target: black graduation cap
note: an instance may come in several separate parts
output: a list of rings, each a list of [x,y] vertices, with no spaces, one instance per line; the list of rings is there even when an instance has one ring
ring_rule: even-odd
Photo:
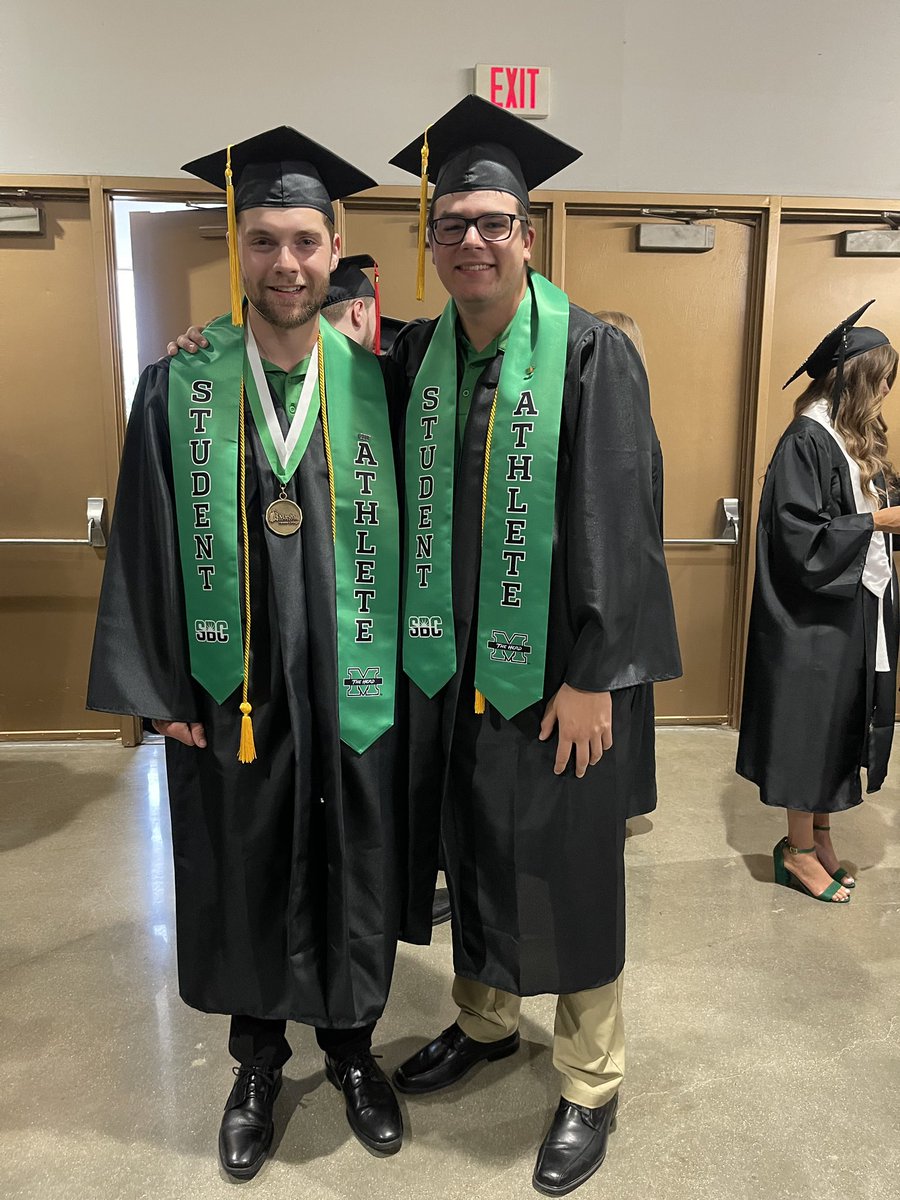
[[[375,301],[375,318],[374,345],[376,354],[381,353],[381,334],[382,324],[378,264],[369,254],[342,257],[331,276],[329,286],[323,308],[349,300],[360,298],[373,297]],[[372,282],[364,273],[363,268],[372,269],[374,274]]]
[[[421,181],[417,299],[424,298],[425,211],[427,204],[427,183],[430,175],[435,178],[434,201],[447,193],[486,190],[507,192],[517,198],[528,209],[528,192],[579,158],[582,153],[536,126],[475,95],[468,95],[390,160],[391,164],[419,177]]]
[[[359,298],[375,297],[376,293],[375,283],[364,273],[364,269],[374,269],[377,278],[377,263],[370,255],[361,254],[342,257],[331,276],[329,287],[323,307]]]
[[[857,327],[856,323],[875,300],[869,301],[845,319],[822,340],[805,361],[783,385],[783,390],[805,372],[813,379],[823,378],[833,369],[837,370],[831,410],[832,420],[836,419],[843,387],[843,366],[846,361],[877,347],[889,343],[887,336],[880,330],[870,327]]]
[[[421,176],[423,147],[427,141],[427,166],[429,175],[436,180],[433,200],[453,191],[497,190],[513,194],[527,209],[529,192],[579,158],[582,153],[536,126],[475,95],[469,95],[458,103],[392,159],[390,163],[416,176]]]
[[[334,220],[332,201],[376,185],[376,181],[328,149],[289,126],[280,126],[185,164],[181,169],[222,188],[227,188],[226,172],[230,151],[230,167],[232,171],[236,212],[255,207],[310,207]]]
[[[280,126],[185,164],[181,169],[226,190],[232,320],[234,325],[243,325],[242,305],[243,293],[237,247],[236,212],[256,207],[313,208],[334,222],[332,201],[376,185],[376,181],[318,143],[289,126]]]

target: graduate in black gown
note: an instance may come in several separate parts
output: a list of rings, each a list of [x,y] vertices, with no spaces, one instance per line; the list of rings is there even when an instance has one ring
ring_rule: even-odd
[[[830,837],[830,816],[862,802],[860,767],[867,770],[867,792],[877,791],[885,778],[894,729],[898,640],[897,579],[891,563],[891,534],[900,531],[900,508],[889,506],[897,484],[889,459],[882,404],[896,377],[898,355],[881,330],[856,326],[868,303],[832,331],[784,386],[805,372],[812,380],[794,403],[794,418],[781,437],[766,474],[757,529],[756,571],[750,620],[737,772],[759,786],[762,803],[787,809],[788,833],[774,848],[775,880],[826,902],[847,903],[856,880],[841,867]]]
[[[579,156],[571,147],[473,96],[428,128],[429,168],[437,178],[428,223],[433,262],[452,299],[440,320],[404,329],[390,354],[399,377],[390,384],[409,395],[401,449],[405,461],[406,533],[404,668],[410,678],[411,872],[407,936],[427,942],[439,844],[450,890],[458,1020],[397,1070],[394,1083],[408,1093],[430,1093],[457,1081],[478,1063],[516,1052],[520,996],[558,994],[554,1060],[563,1075],[561,1103],[539,1154],[533,1183],[551,1196],[577,1187],[602,1163],[622,1077],[623,1029],[619,1002],[625,943],[623,854],[627,793],[641,685],[680,674],[671,598],[651,488],[652,435],[646,374],[629,339],[581,309],[528,266],[535,235],[528,219],[528,191]],[[421,137],[392,161],[418,174]]]
[[[385,391],[377,360],[318,318],[339,249],[331,200],[372,185],[371,179],[296,131],[281,127],[184,168],[224,187],[227,163],[236,186],[228,191],[233,312],[207,328],[206,350],[161,361],[143,371],[127,431],[90,676],[88,707],[145,716],[165,735],[175,870],[179,988],[184,1001],[199,1010],[232,1015],[229,1049],[240,1065],[219,1133],[221,1165],[236,1179],[249,1179],[263,1163],[272,1138],[272,1107],[290,1051],[284,1032],[286,1020],[314,1026],[330,1081],[342,1090],[352,1130],[372,1150],[386,1154],[401,1148],[402,1123],[394,1092],[370,1053],[372,1033],[388,997],[403,898],[402,814],[394,810],[405,789],[395,725],[399,570],[397,492]]]

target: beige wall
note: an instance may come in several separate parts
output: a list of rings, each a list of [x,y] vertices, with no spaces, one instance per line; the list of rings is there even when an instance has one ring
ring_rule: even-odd
[[[553,181],[561,189],[875,196],[900,194],[900,155],[894,153],[900,108],[896,76],[900,39],[896,0],[871,0],[859,17],[840,0],[574,0],[555,7],[529,0],[510,5],[463,0],[447,5],[421,0],[349,0],[334,8],[276,0],[254,7],[231,0],[186,5],[180,0],[135,6],[108,0],[50,0],[38,6],[12,0],[0,25],[0,77],[4,98],[0,120],[0,172],[172,176],[175,166],[200,152],[284,121],[333,144],[384,184],[406,181],[386,160],[427,122],[467,92],[475,61],[551,65],[554,74],[548,128],[582,148],[586,156]],[[455,13],[455,33],[434,28],[439,11]]]

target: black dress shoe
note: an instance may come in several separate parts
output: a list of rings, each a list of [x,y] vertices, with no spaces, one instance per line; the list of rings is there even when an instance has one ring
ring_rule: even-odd
[[[435,892],[432,910],[432,925],[435,926],[442,924],[450,920],[451,914],[451,908],[448,889],[444,888],[438,888]]]
[[[233,1178],[244,1181],[254,1177],[266,1159],[274,1134],[273,1108],[282,1080],[282,1069],[266,1070],[253,1066],[234,1068],[236,1079],[225,1107],[218,1138],[219,1157],[223,1169]]]
[[[533,1187],[546,1196],[563,1196],[576,1189],[594,1174],[605,1161],[610,1130],[614,1129],[618,1098],[617,1094],[606,1104],[596,1108],[586,1107],[561,1099],[551,1127],[539,1151],[533,1177]]]
[[[394,1074],[394,1085],[403,1093],[422,1094],[437,1091],[463,1078],[472,1067],[481,1062],[502,1059],[514,1053],[519,1048],[519,1035],[517,1031],[501,1040],[488,1043],[479,1042],[469,1037],[454,1023],[434,1040],[403,1063]]]
[[[403,1124],[398,1102],[389,1082],[369,1051],[361,1051],[344,1060],[336,1061],[327,1056],[325,1060],[327,1078],[344,1096],[348,1123],[356,1137],[369,1149],[379,1155],[390,1155],[400,1150],[403,1137]]]

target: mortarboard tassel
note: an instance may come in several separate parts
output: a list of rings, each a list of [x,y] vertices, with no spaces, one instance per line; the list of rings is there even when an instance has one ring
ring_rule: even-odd
[[[379,275],[379,270],[377,262],[373,263],[374,279],[375,301],[375,320],[374,343],[375,354],[380,356],[381,352],[381,309]]]
[[[483,693],[476,688],[475,692],[474,711],[476,715],[483,715],[486,707],[485,697]]]
[[[243,326],[243,293],[238,252],[237,224],[231,160],[231,144],[226,150],[226,167],[225,171],[230,282],[231,307],[232,326]]]
[[[423,143],[421,151],[421,185],[419,215],[416,297],[417,301],[424,301],[425,285],[425,252],[427,205],[428,173],[429,148],[428,144],[427,127],[423,136]]]

